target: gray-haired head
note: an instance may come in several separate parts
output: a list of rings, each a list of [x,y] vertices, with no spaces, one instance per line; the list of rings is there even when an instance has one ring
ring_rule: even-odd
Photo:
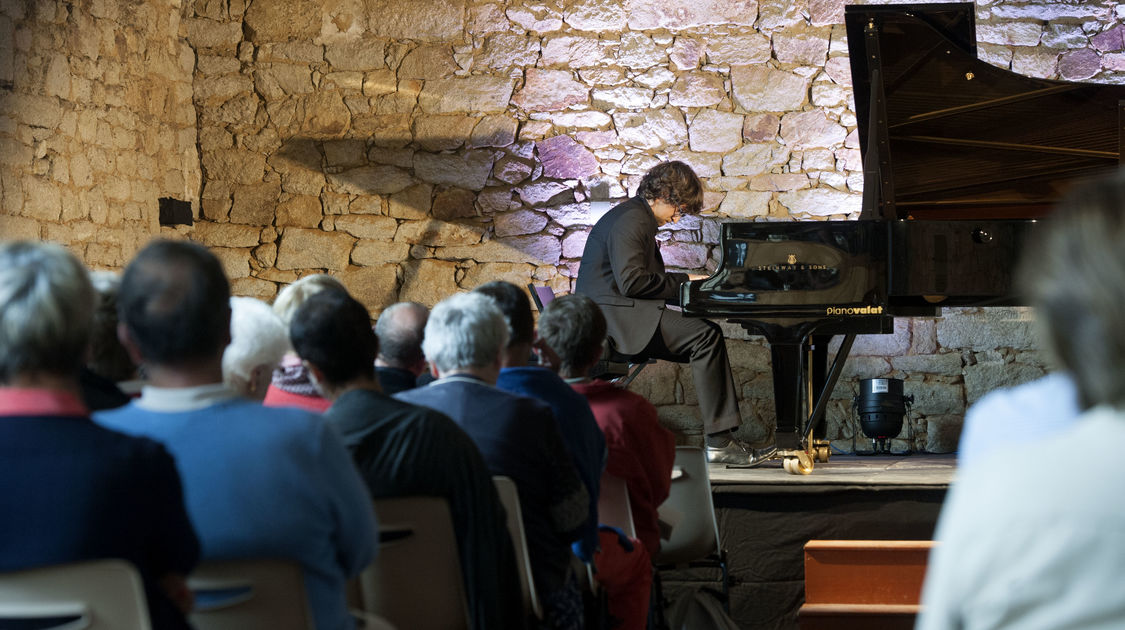
[[[375,329],[379,344],[378,359],[385,365],[402,369],[413,369],[423,363],[425,359],[422,348],[425,327],[429,316],[429,309],[424,305],[414,302],[401,302],[392,305],[382,311],[377,321]]]
[[[327,289],[334,289],[347,292],[346,287],[336,278],[326,274],[312,274],[301,278],[288,285],[280,291],[273,304],[273,311],[281,320],[284,327],[288,328],[296,311],[310,296]]]
[[[222,365],[224,382],[233,389],[246,397],[260,399],[264,397],[273,370],[289,348],[288,332],[268,304],[256,298],[244,297],[231,297],[231,341],[224,351]]]
[[[1049,346],[1062,366],[1073,375],[1082,407],[1108,405],[1125,409],[1125,315],[1125,170],[1114,176],[1094,181],[1075,189],[1061,201],[1036,238],[1025,247],[1019,275],[1020,281],[1036,309]]]
[[[506,347],[508,334],[507,323],[492,298],[480,293],[461,293],[452,296],[437,304],[431,312],[424,331],[423,350],[426,358],[442,373],[469,368],[480,368],[492,365],[496,362],[502,349]]]
[[[548,303],[539,319],[538,329],[541,342],[547,345],[560,359],[559,372],[565,377],[579,377],[600,358],[607,331],[606,319],[597,304],[587,296],[579,294],[562,295]]]
[[[91,329],[94,293],[87,271],[73,255],[57,244],[31,241],[0,242],[0,382],[9,383],[17,376],[43,374],[61,376],[76,376],[84,360]]]

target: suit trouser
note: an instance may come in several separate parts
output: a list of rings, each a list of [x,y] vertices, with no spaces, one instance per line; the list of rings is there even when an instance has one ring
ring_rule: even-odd
[[[652,339],[641,353],[643,357],[690,364],[702,415],[704,434],[710,434],[736,428],[740,423],[736,391],[723,335],[719,325],[706,319],[685,317],[680,312],[664,309],[661,313],[659,327]]]

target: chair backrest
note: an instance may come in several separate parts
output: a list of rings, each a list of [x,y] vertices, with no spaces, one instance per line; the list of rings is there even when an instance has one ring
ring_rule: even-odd
[[[624,480],[607,472],[603,472],[600,483],[598,506],[598,523],[608,525],[619,528],[631,538],[636,538],[636,533],[627,486]]]
[[[375,499],[375,511],[378,517],[380,545],[377,560],[359,576],[364,610],[379,615],[398,628],[424,630],[460,630],[469,628],[468,608],[457,543],[447,499],[431,496],[409,496]]]
[[[539,619],[543,619],[543,613],[534,582],[518,493],[518,489],[513,479],[509,477],[496,475],[492,478],[507,514],[507,527],[515,549],[516,560],[520,575],[525,612],[532,614]]]
[[[19,571],[0,573],[0,627],[7,627],[17,620],[26,620],[27,624],[19,627],[100,630],[149,630],[151,626],[143,585],[137,569],[125,560],[108,559],[66,564]],[[53,621],[52,625],[34,625],[34,620]]]
[[[298,564],[290,560],[270,558],[241,559],[204,561],[189,577],[188,583],[195,596],[195,608],[190,617],[191,624],[198,630],[310,630],[315,627],[305,588],[302,570]]]
[[[527,286],[529,291],[538,311],[541,313],[544,309],[555,297],[552,287],[546,286],[541,286],[530,283]]]
[[[676,565],[702,559],[719,552],[718,530],[705,454],[701,447],[677,446],[676,451],[670,493],[662,507],[667,506],[679,513],[681,517],[672,528],[670,538],[662,542],[660,551],[654,562],[659,565]]]

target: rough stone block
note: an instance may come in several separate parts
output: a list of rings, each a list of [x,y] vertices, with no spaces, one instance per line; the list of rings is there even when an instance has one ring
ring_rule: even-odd
[[[756,176],[770,171],[786,163],[789,158],[789,151],[786,147],[770,143],[762,143],[758,144],[747,144],[723,157],[722,168],[724,176]]]
[[[515,212],[499,213],[493,216],[494,234],[499,237],[513,236],[539,233],[548,224],[548,218],[541,213],[529,210],[520,210]]]
[[[474,67],[503,70],[515,67],[533,66],[539,60],[540,44],[538,38],[533,38],[523,34],[509,32],[497,34],[487,37],[479,55],[474,61]]]
[[[1039,347],[1035,329],[1033,313],[1027,308],[998,308],[976,309],[945,308],[941,319],[937,320],[937,337],[940,348],[965,349],[977,351],[991,350],[1000,347],[1006,347],[1020,349],[1034,349]]]
[[[455,115],[444,115],[440,116],[424,116],[415,118],[413,124],[414,141],[423,151],[437,152],[457,149],[465,144],[479,119],[474,117]]]
[[[781,140],[793,150],[822,147],[832,147],[843,143],[847,134],[847,130],[837,123],[828,119],[823,109],[816,109],[805,112],[787,113],[781,120]]]
[[[237,186],[233,188],[233,201],[230,213],[230,222],[235,223],[263,226],[272,224],[280,195],[280,181],[275,181],[244,186]]]
[[[533,171],[533,165],[526,160],[517,157],[505,156],[496,162],[491,175],[496,179],[506,183],[514,185],[523,181],[531,175]]]
[[[394,264],[386,264],[371,266],[351,266],[333,275],[344,284],[348,291],[354,298],[365,306],[369,313],[382,310],[397,301],[398,291],[397,279],[398,267]]]
[[[613,116],[615,126],[621,143],[625,145],[643,149],[657,149],[685,144],[688,140],[687,129],[681,112],[673,108],[635,113],[618,113]]]
[[[795,190],[808,188],[810,184],[808,176],[803,173],[789,173],[775,174],[771,173],[754,176],[748,184],[749,191],[765,191],[778,192]]]
[[[473,150],[461,155],[443,155],[419,152],[414,155],[414,170],[417,178],[428,183],[451,186],[477,191],[483,188],[493,164],[494,157],[491,151]]]
[[[809,0],[809,6],[810,22],[815,26],[844,24],[844,12],[845,0]]]
[[[398,301],[413,301],[432,307],[442,300],[460,291],[460,287],[456,284],[457,265],[452,262],[428,259],[407,261],[403,266],[403,280],[399,295]]]
[[[265,156],[248,151],[236,149],[220,149],[211,151],[203,151],[201,155],[205,177],[210,181],[224,181],[239,184],[254,184],[262,181],[265,170]]]
[[[460,218],[466,218],[475,216],[475,194],[471,191],[455,187],[438,192],[434,197],[431,213],[434,218],[442,221]]]
[[[583,84],[573,79],[571,71],[528,68],[526,71],[524,85],[511,98],[512,103],[524,110],[533,111],[552,111],[561,110],[574,105],[585,104],[589,101],[589,89]]]
[[[359,40],[344,42],[327,47],[324,56],[334,69],[342,71],[368,71],[382,69],[385,65],[384,59],[385,41],[369,38]]]
[[[418,183],[390,196],[388,206],[388,212],[391,217],[413,220],[428,217],[432,203],[433,185],[426,183]]]
[[[232,248],[248,248],[257,246],[260,241],[261,228],[256,226],[243,225],[227,223],[216,223],[208,221],[196,221],[193,226],[191,234],[192,240],[208,246]]]
[[[40,237],[41,225],[39,221],[35,219],[26,217],[14,216],[7,214],[0,214],[0,234],[3,234],[3,239],[18,240],[24,239],[31,240],[38,240]]]
[[[301,131],[315,137],[336,137],[345,132],[350,124],[351,114],[340,93],[327,91],[320,91],[304,96],[304,117],[301,123]]]
[[[536,146],[543,169],[543,176],[558,179],[570,179],[583,178],[597,173],[599,168],[598,161],[592,153],[569,136],[561,135],[536,142]]]
[[[500,77],[478,76],[461,78],[437,79],[427,81],[418,97],[418,105],[424,112],[433,114],[467,112],[504,112],[512,94],[513,85],[510,79]]]
[[[435,255],[440,258],[451,260],[474,259],[480,262],[532,262],[536,264],[558,265],[561,255],[561,246],[559,240],[552,236],[545,235],[541,236],[522,236],[493,239],[481,245],[469,247],[456,246],[452,247],[439,247]]]
[[[778,60],[782,63],[787,63],[818,67],[824,64],[828,53],[831,34],[831,26],[811,27],[800,21],[797,25],[773,33],[773,51]]]
[[[347,194],[360,195],[368,195],[372,194],[385,195],[395,194],[416,182],[407,171],[393,166],[383,165],[376,166],[365,166],[351,169],[329,176],[338,190]]]
[[[277,258],[277,268],[284,270],[307,269],[325,269],[338,271],[347,268],[351,250],[355,243],[355,239],[346,233],[338,232],[324,232],[317,230],[294,228],[287,228],[282,232]]]
[[[219,22],[214,20],[190,18],[183,21],[191,47],[196,50],[234,51],[237,47],[243,36],[242,24],[238,22]]]
[[[734,66],[763,64],[769,61],[771,57],[771,43],[768,37],[760,33],[747,33],[745,34],[732,34],[714,38],[708,42],[706,49],[706,59],[711,64],[723,66]]]
[[[726,96],[726,91],[722,77],[716,74],[707,72],[689,72],[678,77],[672,87],[668,96],[670,105],[677,107],[711,107],[721,102]]]
[[[735,150],[741,145],[742,130],[744,122],[742,115],[708,109],[703,109],[693,118],[689,127],[689,143],[692,151],[724,153]]]
[[[530,184],[519,189],[517,192],[521,200],[526,204],[533,206],[542,205],[559,199],[560,195],[572,193],[572,188],[563,183],[551,181],[541,181]],[[569,199],[573,200],[573,196]]]
[[[584,230],[578,230],[568,234],[561,240],[561,254],[562,258],[578,259],[582,257],[588,236],[588,231]]]
[[[1057,68],[1059,55],[1061,51],[1052,49],[1021,47],[1014,49],[1011,64],[1012,71],[1023,75],[1040,78],[1049,78],[1054,76]]]
[[[506,10],[506,17],[526,30],[535,33],[547,33],[559,30],[563,23],[561,17],[555,9],[540,5],[539,6],[517,7],[511,7]]]
[[[1091,78],[1101,70],[1102,62],[1100,55],[1092,49],[1086,48],[1084,49],[1072,50],[1062,54],[1058,61],[1058,72],[1062,79],[1070,81],[1081,81]]]
[[[782,112],[801,109],[808,97],[809,78],[781,70],[776,70],[764,65],[731,67],[731,76],[735,101],[741,111],[754,112]]]
[[[252,277],[232,278],[230,285],[231,294],[235,296],[252,297],[266,301],[270,301],[277,295],[277,286],[274,282]]]
[[[447,45],[425,45],[414,49],[405,56],[399,67],[397,76],[401,79],[441,79],[451,76],[458,68],[453,56],[452,48]]]
[[[249,249],[237,249],[221,247],[210,247],[209,249],[218,259],[222,265],[227,278],[231,280],[248,277],[250,274],[249,260],[251,255]]]
[[[860,195],[833,189],[820,187],[820,188],[793,191],[781,193],[778,198],[779,202],[794,216],[808,215],[813,216],[829,216],[833,215],[859,213],[862,199]]]
[[[769,210],[769,202],[772,196],[770,192],[728,191],[718,210],[720,214],[734,218],[744,218],[767,215]]]
[[[986,394],[997,389],[1019,385],[1034,380],[1043,376],[1045,372],[1042,366],[1019,363],[1012,363],[998,357],[991,360],[981,361],[973,365],[965,366],[963,372],[965,393],[968,405],[973,404]]]
[[[925,418],[926,428],[926,439],[924,449],[926,453],[951,453],[956,451],[958,446],[963,423],[963,416],[958,414],[950,414],[948,415],[930,415]]]
[[[890,358],[892,367],[895,371],[905,374],[928,374],[945,375],[956,374],[962,370],[962,355],[956,351],[938,354],[894,356]]]
[[[429,0],[368,0],[366,3],[367,15],[374,16],[369,26],[372,32],[378,37],[394,40],[407,39],[430,42],[453,41],[462,37],[466,12],[466,2],[462,0],[452,0],[448,2],[433,2]]]
[[[599,65],[605,56],[600,40],[595,37],[578,36],[567,34],[553,35],[544,38],[539,63],[540,67],[548,67],[561,66],[569,68],[585,68]]]
[[[466,147],[472,149],[486,147],[507,147],[514,143],[518,122],[514,119],[506,115],[492,115],[483,117],[476,123],[471,132]]]
[[[965,408],[964,390],[961,385],[932,381],[923,381],[919,378],[907,377],[904,381],[904,394],[915,396],[911,412],[926,416],[942,414],[956,414],[963,415]]]
[[[472,289],[492,281],[506,281],[523,288],[533,279],[536,268],[532,265],[523,263],[484,263],[468,266],[460,284],[467,289]]]
[[[753,26],[758,14],[758,0],[636,0],[626,5],[628,24],[631,30],[651,30],[664,28],[675,32],[715,24],[727,24],[741,26]]]
[[[622,31],[626,26],[626,14],[621,3],[610,0],[580,0],[570,3],[564,10],[564,22],[579,31],[592,31],[596,32],[609,31]]]
[[[336,218],[334,223],[336,231],[343,231],[361,239],[367,239],[389,241],[394,238],[398,225],[397,221],[392,217],[365,215],[354,216],[350,215],[344,215]]]
[[[394,239],[396,243],[408,245],[443,246],[472,246],[480,243],[484,230],[481,226],[469,224],[435,220],[422,220],[420,221],[404,221],[399,227]]]
[[[352,263],[363,266],[372,266],[387,263],[398,263],[409,259],[410,245],[403,243],[393,243],[365,241],[360,241],[352,251],[351,256]]]

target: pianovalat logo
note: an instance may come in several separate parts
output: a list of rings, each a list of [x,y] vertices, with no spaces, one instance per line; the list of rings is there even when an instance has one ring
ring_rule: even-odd
[[[842,315],[879,315],[883,313],[883,306],[866,306],[862,307],[826,307],[826,314],[831,316]]]

